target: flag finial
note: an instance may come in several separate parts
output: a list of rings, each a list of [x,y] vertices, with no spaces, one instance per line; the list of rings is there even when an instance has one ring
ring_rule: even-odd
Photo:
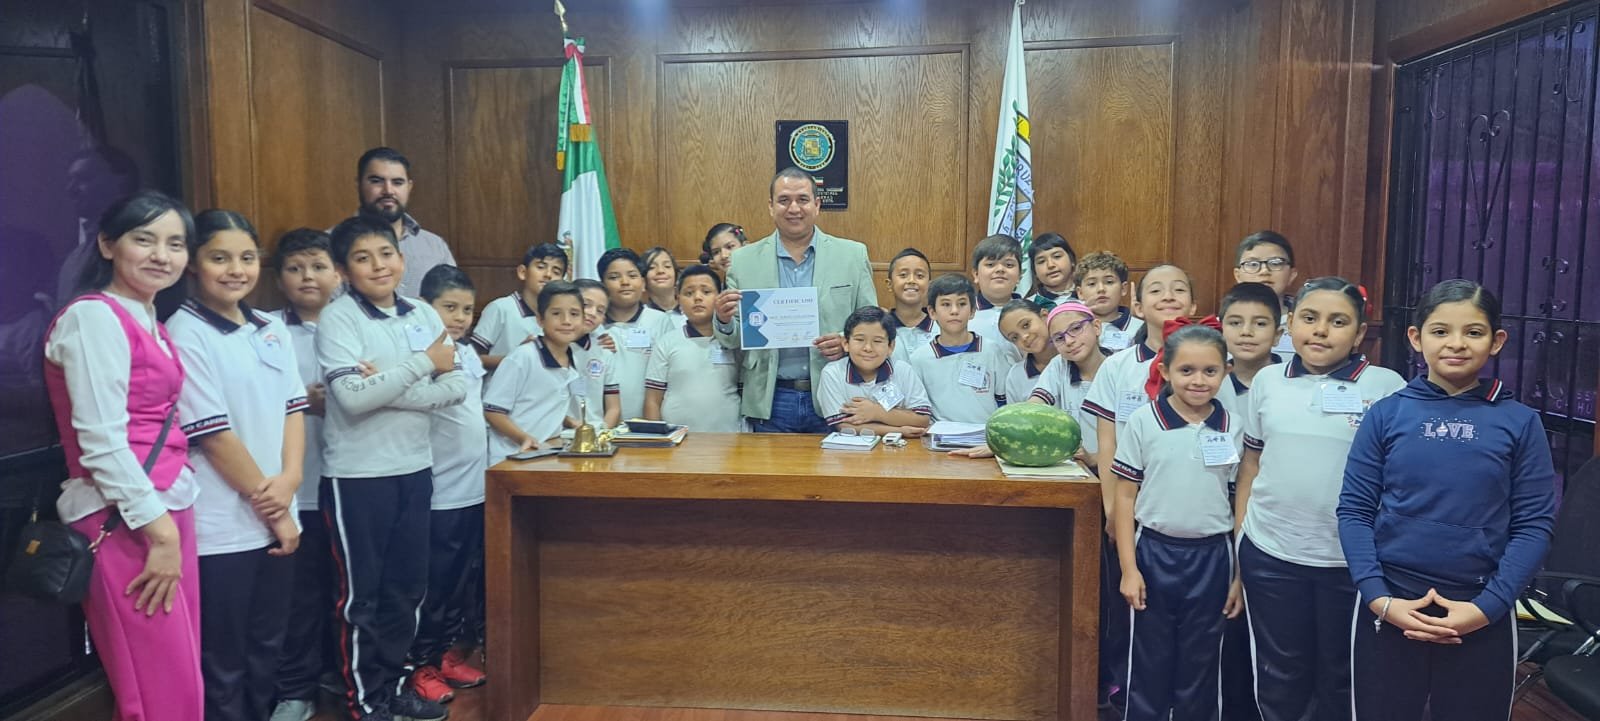
[[[564,17],[566,10],[560,0],[554,0],[554,12],[557,16],[560,22],[563,34],[565,36],[568,32],[568,26]]]

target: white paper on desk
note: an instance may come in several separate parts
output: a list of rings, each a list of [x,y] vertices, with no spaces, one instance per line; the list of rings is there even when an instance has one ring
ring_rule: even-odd
[[[960,435],[981,434],[985,432],[986,425],[977,423],[965,423],[950,421],[935,421],[927,430],[928,434],[941,435]]]
[[[811,286],[806,287],[742,290],[740,303],[741,333],[741,349],[764,349],[809,348],[820,334],[819,314],[816,288]]]

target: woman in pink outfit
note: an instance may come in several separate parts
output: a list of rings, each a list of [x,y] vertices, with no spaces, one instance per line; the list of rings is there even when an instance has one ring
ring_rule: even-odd
[[[115,696],[117,721],[202,721],[204,699],[200,667],[198,571],[192,507],[198,487],[187,464],[187,442],[175,419],[169,419],[184,378],[178,354],[157,319],[155,297],[180,281],[188,258],[186,241],[195,231],[191,214],[179,201],[147,190],[113,205],[101,219],[97,251],[80,274],[80,294],[57,315],[46,340],[46,380],[70,475],[56,506],[62,520],[93,541],[112,518],[112,528],[98,545],[85,610],[91,636]]]

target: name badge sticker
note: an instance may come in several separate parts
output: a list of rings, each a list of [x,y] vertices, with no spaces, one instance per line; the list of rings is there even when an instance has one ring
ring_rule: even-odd
[[[628,332],[625,341],[625,347],[631,350],[648,350],[652,344],[652,337],[650,331],[644,328],[631,328]]]
[[[1127,333],[1119,329],[1107,325],[1103,327],[1100,337],[1100,345],[1110,350],[1115,351],[1122,350],[1128,347],[1132,344],[1132,337]]]
[[[432,343],[435,337],[423,326],[419,324],[408,324],[404,327],[410,351],[425,351]]]
[[[276,370],[283,370],[283,347],[281,341],[276,334],[270,331],[261,331],[251,337],[252,345],[259,360],[266,365]]]
[[[1333,414],[1360,414],[1364,412],[1364,406],[1360,392],[1353,383],[1343,382],[1330,382],[1322,385],[1322,412]]]
[[[1236,447],[1233,442],[1232,437],[1228,434],[1204,428],[1199,435],[1199,448],[1202,459],[1207,467],[1233,465],[1239,463],[1240,459]]]
[[[1140,407],[1149,402],[1149,398],[1141,391],[1124,391],[1118,396],[1116,407],[1116,414],[1118,422],[1126,422],[1131,415]]]
[[[891,382],[875,388],[872,392],[872,399],[886,410],[891,410],[898,406],[904,399],[904,394]]]
[[[728,365],[733,363],[733,356],[729,349],[713,341],[710,346],[709,351],[709,360],[714,365]]]
[[[982,365],[970,360],[963,360],[958,379],[959,383],[982,391],[988,387],[988,374]]]

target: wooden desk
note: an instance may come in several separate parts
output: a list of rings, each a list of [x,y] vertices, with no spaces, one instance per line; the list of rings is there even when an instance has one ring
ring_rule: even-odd
[[[1098,483],[1007,480],[991,461],[948,458],[915,445],[862,452],[820,450],[818,436],[693,434],[677,449],[624,449],[610,459],[547,459],[502,463],[489,471],[486,521],[490,719],[523,721],[542,704],[770,710],[1031,721],[1090,720],[1095,717],[1099,558],[1102,515]]]

